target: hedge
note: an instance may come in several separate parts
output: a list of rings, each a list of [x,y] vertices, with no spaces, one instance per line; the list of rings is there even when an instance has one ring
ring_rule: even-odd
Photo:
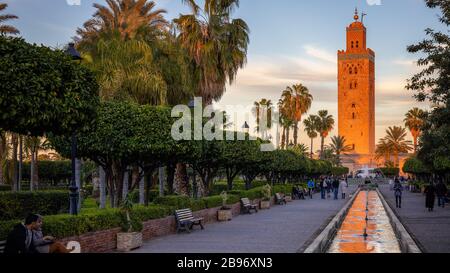
[[[118,209],[105,209],[94,212],[83,213],[77,216],[73,216],[66,214],[48,216],[44,216],[43,233],[46,235],[51,235],[59,239],[64,238],[81,235],[90,232],[105,230],[120,227],[122,223],[122,212]],[[166,217],[172,215],[170,207],[150,205],[149,207],[136,206],[131,213],[131,217],[142,222]],[[14,225],[18,224],[20,220],[11,220],[7,221],[0,221],[0,240],[4,240],[12,229]]]
[[[37,161],[38,167],[38,173],[40,181],[46,181],[57,182],[71,179],[71,161],[66,160],[62,161]],[[22,178],[25,180],[30,180],[31,166],[31,162],[24,162],[22,166]]]
[[[345,167],[333,167],[331,170],[331,174],[337,176],[347,175],[349,172],[349,168]]]
[[[236,195],[240,197],[238,198],[248,198],[251,200],[264,198],[263,197],[262,187],[258,187],[247,191],[229,191],[228,193],[232,195]]]
[[[0,220],[23,219],[30,213],[35,213],[43,215],[52,215],[69,211],[69,191],[37,191],[35,192],[0,192]]]
[[[11,191],[12,189],[10,185],[0,185],[0,192],[5,191]]]

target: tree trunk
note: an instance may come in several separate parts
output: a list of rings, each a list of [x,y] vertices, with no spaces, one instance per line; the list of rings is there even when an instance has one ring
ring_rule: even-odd
[[[324,141],[325,139],[322,135],[321,137],[321,151],[320,158],[323,159],[324,145]]]
[[[35,158],[35,154],[33,150],[31,152],[31,158],[30,175],[30,191],[34,191],[34,187],[35,181],[34,182],[35,176],[35,164],[36,166]]]
[[[145,173],[143,172],[140,178],[139,183],[139,203],[140,205],[144,205],[145,203]]]
[[[6,157],[6,140],[5,133],[0,131],[0,185],[4,185],[5,183],[5,181],[3,169]]]
[[[289,146],[290,142],[290,127],[287,127],[286,130],[286,150]]]
[[[13,191],[18,191],[17,178],[18,178],[17,171],[17,162],[18,150],[17,152],[18,141],[17,134],[13,133],[11,137],[11,142],[13,147],[12,150],[12,159],[10,163],[9,174],[12,187]]]
[[[129,173],[127,169],[123,174],[123,177],[122,200],[126,200],[127,196],[128,196],[129,180]]]
[[[75,161],[75,179],[76,185],[78,189],[78,199],[77,208],[78,212],[80,212],[82,203],[83,202],[81,194],[82,183],[81,178],[81,167],[82,163],[80,159],[76,158]]]
[[[174,192],[174,184],[175,172],[176,166],[172,164],[168,164],[167,169],[167,186],[169,194],[173,194]]]
[[[298,143],[298,123],[297,121],[294,127],[294,137],[293,135],[294,139],[294,145],[297,145]]]
[[[180,195],[190,196],[189,195],[189,178],[187,174],[187,171],[186,164],[180,164],[177,164],[175,176],[175,191]]]
[[[99,195],[100,203],[100,209],[102,209],[106,208],[106,174],[103,168],[104,167],[99,166],[99,177],[100,183],[99,187],[100,197]]]
[[[165,176],[165,169],[164,167],[160,167],[158,170],[159,174],[159,193],[160,197],[163,197],[164,195],[164,190],[165,182],[164,184]]]
[[[21,190],[22,176],[23,158],[23,137],[19,135],[19,157],[18,174],[18,188],[19,192]]]
[[[315,139],[311,138],[311,149],[310,158],[313,159],[313,140]]]
[[[282,130],[283,131],[282,133],[281,148],[283,151],[285,147],[286,135],[286,129],[284,126]]]
[[[414,154],[417,154],[418,138],[417,136],[414,136],[413,140],[414,138]]]

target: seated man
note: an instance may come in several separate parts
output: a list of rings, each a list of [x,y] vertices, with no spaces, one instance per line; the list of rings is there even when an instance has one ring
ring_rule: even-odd
[[[48,236],[44,237],[41,230],[42,222],[42,216],[35,214],[29,214],[25,220],[25,224],[19,224],[15,226],[13,230],[8,236],[8,237],[5,249],[5,253],[12,253],[16,254],[21,253],[68,253],[72,251],[67,249],[60,243],[55,242],[53,237]]]

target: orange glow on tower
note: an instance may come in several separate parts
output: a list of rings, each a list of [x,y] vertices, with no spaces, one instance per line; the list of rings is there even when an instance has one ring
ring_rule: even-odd
[[[357,11],[355,11],[354,22],[347,27],[347,50],[338,50],[338,125],[339,135],[346,137],[346,144],[352,146],[354,154],[367,155],[373,155],[375,147],[375,52],[366,46],[366,29],[363,23],[359,21],[359,17]]]

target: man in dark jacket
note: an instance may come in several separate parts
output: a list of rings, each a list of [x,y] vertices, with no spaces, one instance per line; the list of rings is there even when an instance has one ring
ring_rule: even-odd
[[[42,220],[41,216],[35,214],[31,214],[26,217],[24,225],[21,223],[15,226],[8,236],[5,248],[5,253],[10,254],[15,254],[36,253],[35,248],[33,244],[33,230],[39,230],[42,224]]]
[[[441,181],[437,184],[436,189],[436,194],[438,198],[438,206],[445,208],[445,198],[447,194],[448,190],[445,184]]]

